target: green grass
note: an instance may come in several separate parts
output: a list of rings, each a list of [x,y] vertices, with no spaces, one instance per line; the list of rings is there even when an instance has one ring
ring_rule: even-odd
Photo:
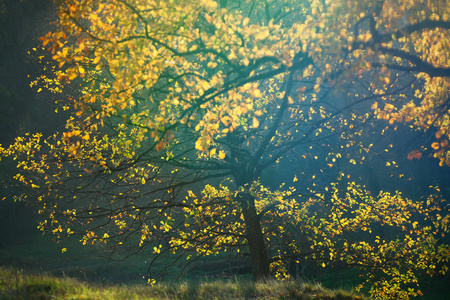
[[[68,277],[57,277],[48,275],[44,273],[29,273],[13,268],[0,267],[0,299],[100,299],[104,300],[129,299],[334,299],[338,300],[365,299],[365,298],[353,293],[341,290],[331,290],[323,288],[320,284],[291,281],[283,282],[272,280],[256,283],[250,281],[224,280],[189,282],[166,284],[158,284],[152,287],[141,284],[117,285],[110,284],[106,285],[87,283]]]
[[[59,244],[52,242],[47,236],[36,236],[22,243],[0,247],[0,265],[12,266],[17,268],[35,272],[39,272],[44,271],[49,274],[61,277],[66,276],[77,278],[84,281],[121,283],[126,282],[143,282],[142,274],[148,275],[148,264],[143,263],[149,257],[141,256],[133,257],[125,261],[115,261],[99,256],[102,254],[102,250],[95,247],[83,246],[76,240],[65,241]],[[67,248],[67,252],[62,253],[61,248]]]
[[[148,273],[148,263],[144,263],[151,255],[139,255],[122,262],[112,261],[99,257],[99,249],[80,245],[77,240],[65,241],[59,244],[52,242],[45,236],[37,236],[20,243],[0,247],[0,266],[12,266],[1,268],[0,289],[0,299],[206,299],[358,299],[355,295],[344,291],[350,291],[361,282],[360,272],[354,269],[336,269],[320,268],[314,272],[309,271],[304,273],[301,278],[322,284],[308,284],[297,282],[273,282],[253,284],[250,280],[251,274],[242,274],[226,279],[222,278],[218,271],[227,271],[235,265],[244,265],[240,258],[230,257],[226,254],[204,257],[198,260],[187,269],[187,274],[181,277],[181,281],[175,281],[186,261],[182,260],[169,270],[164,282],[150,289],[145,284]],[[450,292],[447,278],[433,278],[421,283],[420,289],[425,293],[421,299],[443,300],[449,299]],[[154,275],[162,272],[167,262],[159,261],[152,270]],[[65,253],[60,253],[63,246],[69,250]]]
[[[124,261],[115,261],[100,256],[103,250],[93,246],[83,246],[75,239],[66,240],[58,244],[49,240],[47,236],[37,236],[29,239],[25,242],[3,247],[0,244],[0,266],[9,266],[33,272],[42,272],[59,277],[66,276],[84,281],[99,283],[146,283],[148,276],[149,259],[154,255],[150,252],[132,256]],[[230,263],[227,254],[220,254],[216,256],[213,255],[201,258],[187,268],[181,278],[183,280],[211,278],[219,271],[223,270],[228,271]],[[187,262],[184,258],[166,270],[164,281],[172,282],[177,280]],[[173,257],[165,256],[152,265],[152,275],[156,276],[163,273],[166,266],[173,261]],[[239,260],[231,259],[232,266],[244,264]],[[62,253],[61,248],[67,248],[67,252]],[[251,277],[247,275],[238,275],[242,277]]]

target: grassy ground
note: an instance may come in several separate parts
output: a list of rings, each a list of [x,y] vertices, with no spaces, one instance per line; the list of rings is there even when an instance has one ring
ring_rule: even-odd
[[[331,290],[323,288],[320,284],[295,282],[282,282],[273,281],[256,284],[249,280],[249,276],[234,277],[230,279],[213,279],[200,273],[219,266],[224,263],[225,257],[212,257],[200,262],[188,275],[175,283],[174,279],[179,273],[180,267],[175,266],[168,275],[169,282],[160,283],[153,287],[146,285],[142,275],[147,275],[147,269],[148,265],[143,263],[145,257],[134,257],[124,262],[113,262],[98,256],[98,252],[95,248],[78,245],[76,241],[72,243],[56,244],[41,236],[29,239],[25,242],[0,248],[0,273],[0,299],[140,299],[364,299],[360,296],[341,290]],[[60,251],[63,247],[69,248],[65,254]]]
[[[35,272],[39,272],[43,271],[56,276],[67,276],[77,278],[85,281],[100,282],[111,282],[115,283],[136,281],[143,278],[139,274],[146,274],[148,272],[144,257],[138,257],[125,261],[114,261],[101,257],[101,251],[93,247],[83,246],[75,240],[70,242],[64,242],[64,244],[57,244],[49,240],[47,237],[38,236],[31,238],[25,242],[0,248],[0,265],[9,266],[13,266],[19,269]],[[67,248],[67,252],[62,253],[62,248]]]
[[[201,259],[189,269],[187,275],[176,281],[182,267],[183,261],[170,270],[165,282],[151,289],[145,284],[148,273],[145,255],[137,256],[122,262],[112,261],[99,257],[99,249],[80,245],[76,240],[59,244],[52,242],[45,236],[33,235],[20,242],[0,247],[0,299],[202,299],[362,299],[357,296],[343,291],[351,291],[361,280],[358,273],[354,270],[335,271],[321,268],[318,274],[301,273],[302,278],[307,278],[312,282],[320,282],[327,290],[316,284],[306,284],[297,282],[285,283],[274,282],[253,284],[249,281],[250,275],[241,275],[226,279],[212,279],[220,269],[226,271],[232,267],[225,254]],[[450,299],[450,289],[447,278],[429,280],[420,284],[425,296],[420,299],[445,300]],[[162,271],[165,262],[160,262],[153,271]],[[238,265],[246,265],[241,261],[233,261]],[[60,250],[65,247],[69,250],[65,254]]]
[[[192,283],[184,282],[173,284],[159,284],[153,287],[144,285],[111,285],[91,284],[67,277],[59,278],[43,274],[33,274],[24,272],[17,269],[1,267],[0,272],[0,299],[100,299],[104,300],[129,299],[333,299],[340,300],[365,299],[359,295],[341,290],[331,290],[323,288],[320,284],[316,284],[292,281],[288,282],[271,281],[256,283],[249,281],[226,280],[202,281]]]
[[[349,270],[333,271],[324,268],[320,274],[302,274],[302,278],[307,278],[312,282],[320,282],[321,284],[306,284],[298,282],[285,283],[273,282],[254,284],[249,280],[251,276],[241,275],[225,279],[213,279],[214,275],[211,270],[223,269],[229,263],[224,256],[206,257],[189,269],[187,275],[176,281],[183,262],[171,269],[164,282],[151,289],[145,285],[148,265],[144,263],[146,255],[132,258],[123,262],[112,261],[99,257],[97,249],[73,243],[58,244],[48,241],[45,237],[40,236],[28,239],[26,243],[20,243],[6,247],[0,247],[0,266],[13,266],[11,267],[0,267],[0,299],[199,299],[362,299],[355,295],[345,291],[351,291],[361,280],[357,271]],[[445,300],[449,299],[450,291],[447,278],[429,280],[420,284],[425,296],[420,299]],[[69,248],[65,254],[60,251],[63,247]],[[164,262],[155,268],[162,270]]]

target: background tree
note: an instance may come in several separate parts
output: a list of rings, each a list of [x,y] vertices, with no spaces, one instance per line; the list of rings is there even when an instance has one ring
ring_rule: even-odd
[[[65,130],[45,139],[39,134],[20,138],[1,153],[16,156],[21,172],[14,177],[36,192],[32,201],[46,218],[40,225],[42,230],[49,229],[57,236],[81,235],[83,243],[109,243],[112,254],[123,249],[129,254],[150,246],[158,259],[163,253],[208,255],[230,250],[247,253],[251,256],[253,275],[257,280],[273,273],[287,277],[286,262],[299,257],[315,257],[325,266],[325,259],[377,269],[391,278],[381,280],[373,295],[414,295],[415,289],[403,293],[399,282],[415,282],[414,266],[433,272],[434,259],[445,263],[437,268],[445,273],[449,246],[437,244],[437,236],[447,231],[448,216],[433,196],[424,207],[395,194],[381,193],[375,198],[346,178],[341,185],[330,185],[330,178],[344,177],[341,164],[355,164],[369,155],[374,143],[361,138],[365,129],[371,128],[375,116],[392,125],[397,122],[429,117],[429,108],[439,104],[440,95],[449,91],[441,86],[448,77],[448,8],[444,0],[431,4],[426,1],[362,2],[350,6],[345,0],[326,3],[322,1],[196,1],[73,1],[58,2],[59,27],[41,38],[58,66],[53,79],[39,78],[34,84],[70,95],[62,108],[73,107],[74,113],[67,121]],[[295,160],[308,155],[329,178],[307,190],[296,190],[297,174],[292,174],[292,185],[284,187],[267,187],[257,181],[281,159]],[[389,240],[374,236],[371,241],[356,241],[349,231],[367,231],[375,221],[400,229]],[[439,124],[439,139],[447,140],[445,122],[448,112],[444,105],[435,117]],[[427,90],[427,100],[416,110],[408,103],[413,88],[415,97]],[[400,250],[416,262],[400,266],[402,261],[394,254]],[[410,217],[435,219],[432,228],[415,222]],[[437,156],[444,157],[444,146],[439,144]],[[344,149],[359,149],[358,156]],[[420,47],[425,40],[433,47]],[[424,122],[418,120],[414,125],[423,127]]]
[[[48,135],[53,133],[55,128],[64,125],[66,114],[55,115],[54,111],[57,107],[50,92],[44,90],[37,94],[30,87],[30,81],[36,77],[47,73],[53,75],[50,70],[44,71],[38,61],[34,56],[39,47],[39,36],[46,34],[50,28],[48,24],[56,19],[56,8],[52,9],[51,0],[25,1],[1,0],[0,5],[0,54],[2,58],[0,62],[0,105],[1,109],[0,128],[0,144],[7,145],[14,142],[15,137],[31,130]],[[9,245],[16,243],[17,237],[30,237],[30,233],[35,227],[36,219],[30,209],[26,209],[24,205],[2,201],[0,205],[0,229],[0,246],[4,250]],[[0,171],[0,199],[15,192],[4,187],[5,180],[17,173],[14,163],[2,164]],[[51,61],[51,54],[47,53],[47,57]],[[27,225],[31,230],[27,230]]]

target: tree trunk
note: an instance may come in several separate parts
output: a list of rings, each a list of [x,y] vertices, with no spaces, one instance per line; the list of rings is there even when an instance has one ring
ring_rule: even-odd
[[[241,203],[245,222],[247,239],[251,258],[253,276],[256,281],[268,278],[270,274],[269,271],[269,261],[267,249],[265,243],[259,218],[256,212],[254,197],[248,193],[239,193],[238,196]]]

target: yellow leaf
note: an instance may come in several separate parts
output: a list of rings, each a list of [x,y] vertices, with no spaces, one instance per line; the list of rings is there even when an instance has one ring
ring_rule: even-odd
[[[433,142],[435,143],[432,143],[431,147],[435,150],[438,150],[439,148],[439,143],[437,142]]]
[[[65,253],[67,250],[67,248],[62,248],[62,253]]]
[[[208,62],[207,67],[212,69],[216,67],[217,65],[217,63],[213,62]]]
[[[68,78],[70,81],[75,79],[77,76],[78,75],[74,72],[70,72],[68,75]]]
[[[207,14],[205,14],[205,18],[208,23],[211,23],[213,21],[213,17]]]
[[[252,127],[255,128],[259,127],[259,122],[256,117],[253,117],[252,123]]]
[[[200,151],[204,151],[205,150],[203,146],[202,141],[201,139],[198,139],[195,144],[195,146],[196,150]]]
[[[224,158],[225,160],[226,155],[224,151],[222,150],[220,150],[219,153],[219,158],[223,160]]]

